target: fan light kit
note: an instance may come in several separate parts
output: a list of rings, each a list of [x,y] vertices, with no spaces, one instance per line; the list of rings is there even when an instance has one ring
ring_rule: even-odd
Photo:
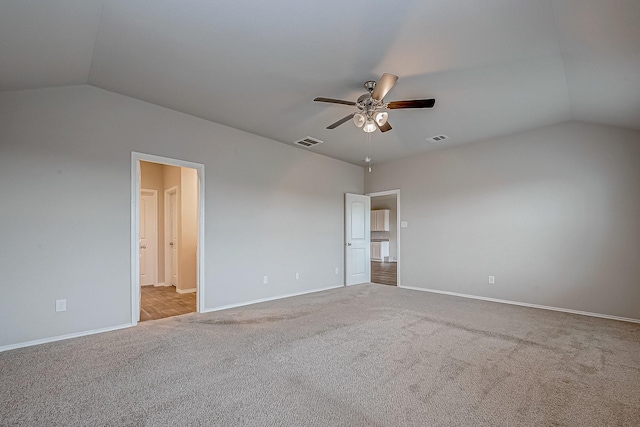
[[[314,99],[314,101],[331,103],[357,107],[359,111],[353,113],[328,126],[327,129],[334,129],[344,123],[352,119],[354,124],[358,127],[363,129],[365,133],[371,133],[378,129],[382,132],[386,132],[392,129],[391,125],[388,122],[388,113],[383,110],[392,109],[427,108],[432,108],[435,104],[435,99],[425,99],[385,102],[383,98],[388,93],[398,80],[398,76],[392,74],[384,73],[378,82],[374,81],[367,81],[364,85],[368,92],[360,96],[355,102],[336,99],[319,97]]]
[[[361,113],[356,113],[353,117],[354,124],[358,127],[362,127],[365,132],[370,133],[376,130],[377,127],[382,127],[387,123],[388,117],[388,112],[379,112],[375,115],[375,119],[368,118]]]
[[[376,127],[374,122],[370,119],[367,119],[367,120],[364,126],[363,125],[363,130],[368,133],[375,131]]]

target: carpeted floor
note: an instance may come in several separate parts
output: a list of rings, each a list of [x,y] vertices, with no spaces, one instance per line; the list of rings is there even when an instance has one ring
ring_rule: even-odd
[[[201,315],[194,313],[167,319],[146,322],[134,328],[0,353],[0,425],[59,426],[93,425],[352,426],[640,426],[640,325],[421,292],[380,285],[361,285]]]

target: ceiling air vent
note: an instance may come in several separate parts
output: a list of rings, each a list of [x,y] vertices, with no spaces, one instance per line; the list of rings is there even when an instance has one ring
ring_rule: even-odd
[[[439,135],[437,136],[432,137],[425,139],[430,143],[435,143],[450,139],[449,138],[449,137],[445,135]]]
[[[315,146],[316,145],[323,143],[323,141],[308,136],[303,139],[298,141],[295,141],[294,144],[297,145],[307,148],[310,148]]]

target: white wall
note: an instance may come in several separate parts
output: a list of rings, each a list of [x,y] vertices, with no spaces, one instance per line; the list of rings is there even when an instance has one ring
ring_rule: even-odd
[[[3,239],[0,256],[2,296],[0,300],[0,346],[130,323],[130,186],[131,150],[205,164],[206,308],[211,308],[342,284],[343,246],[343,192],[363,193],[363,169],[358,167],[207,121],[88,86],[0,93],[0,229]],[[68,311],[56,314],[54,299],[67,298]],[[263,275],[269,275],[269,285],[261,284]],[[340,267],[340,274],[334,275],[334,267]]]
[[[440,150],[403,160],[376,165],[372,173],[365,173],[365,190],[370,193],[398,187],[402,193],[402,220],[408,221],[408,228],[402,229],[402,271],[403,285],[551,306],[631,318],[640,319],[640,147],[640,132],[596,125],[570,122],[508,137]],[[496,285],[487,284],[488,275],[496,275]]]

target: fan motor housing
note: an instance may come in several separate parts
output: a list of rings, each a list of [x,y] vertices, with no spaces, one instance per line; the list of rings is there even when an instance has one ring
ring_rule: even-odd
[[[364,87],[370,92],[368,93],[372,93],[375,88],[376,84],[376,81],[371,80],[364,83]]]

